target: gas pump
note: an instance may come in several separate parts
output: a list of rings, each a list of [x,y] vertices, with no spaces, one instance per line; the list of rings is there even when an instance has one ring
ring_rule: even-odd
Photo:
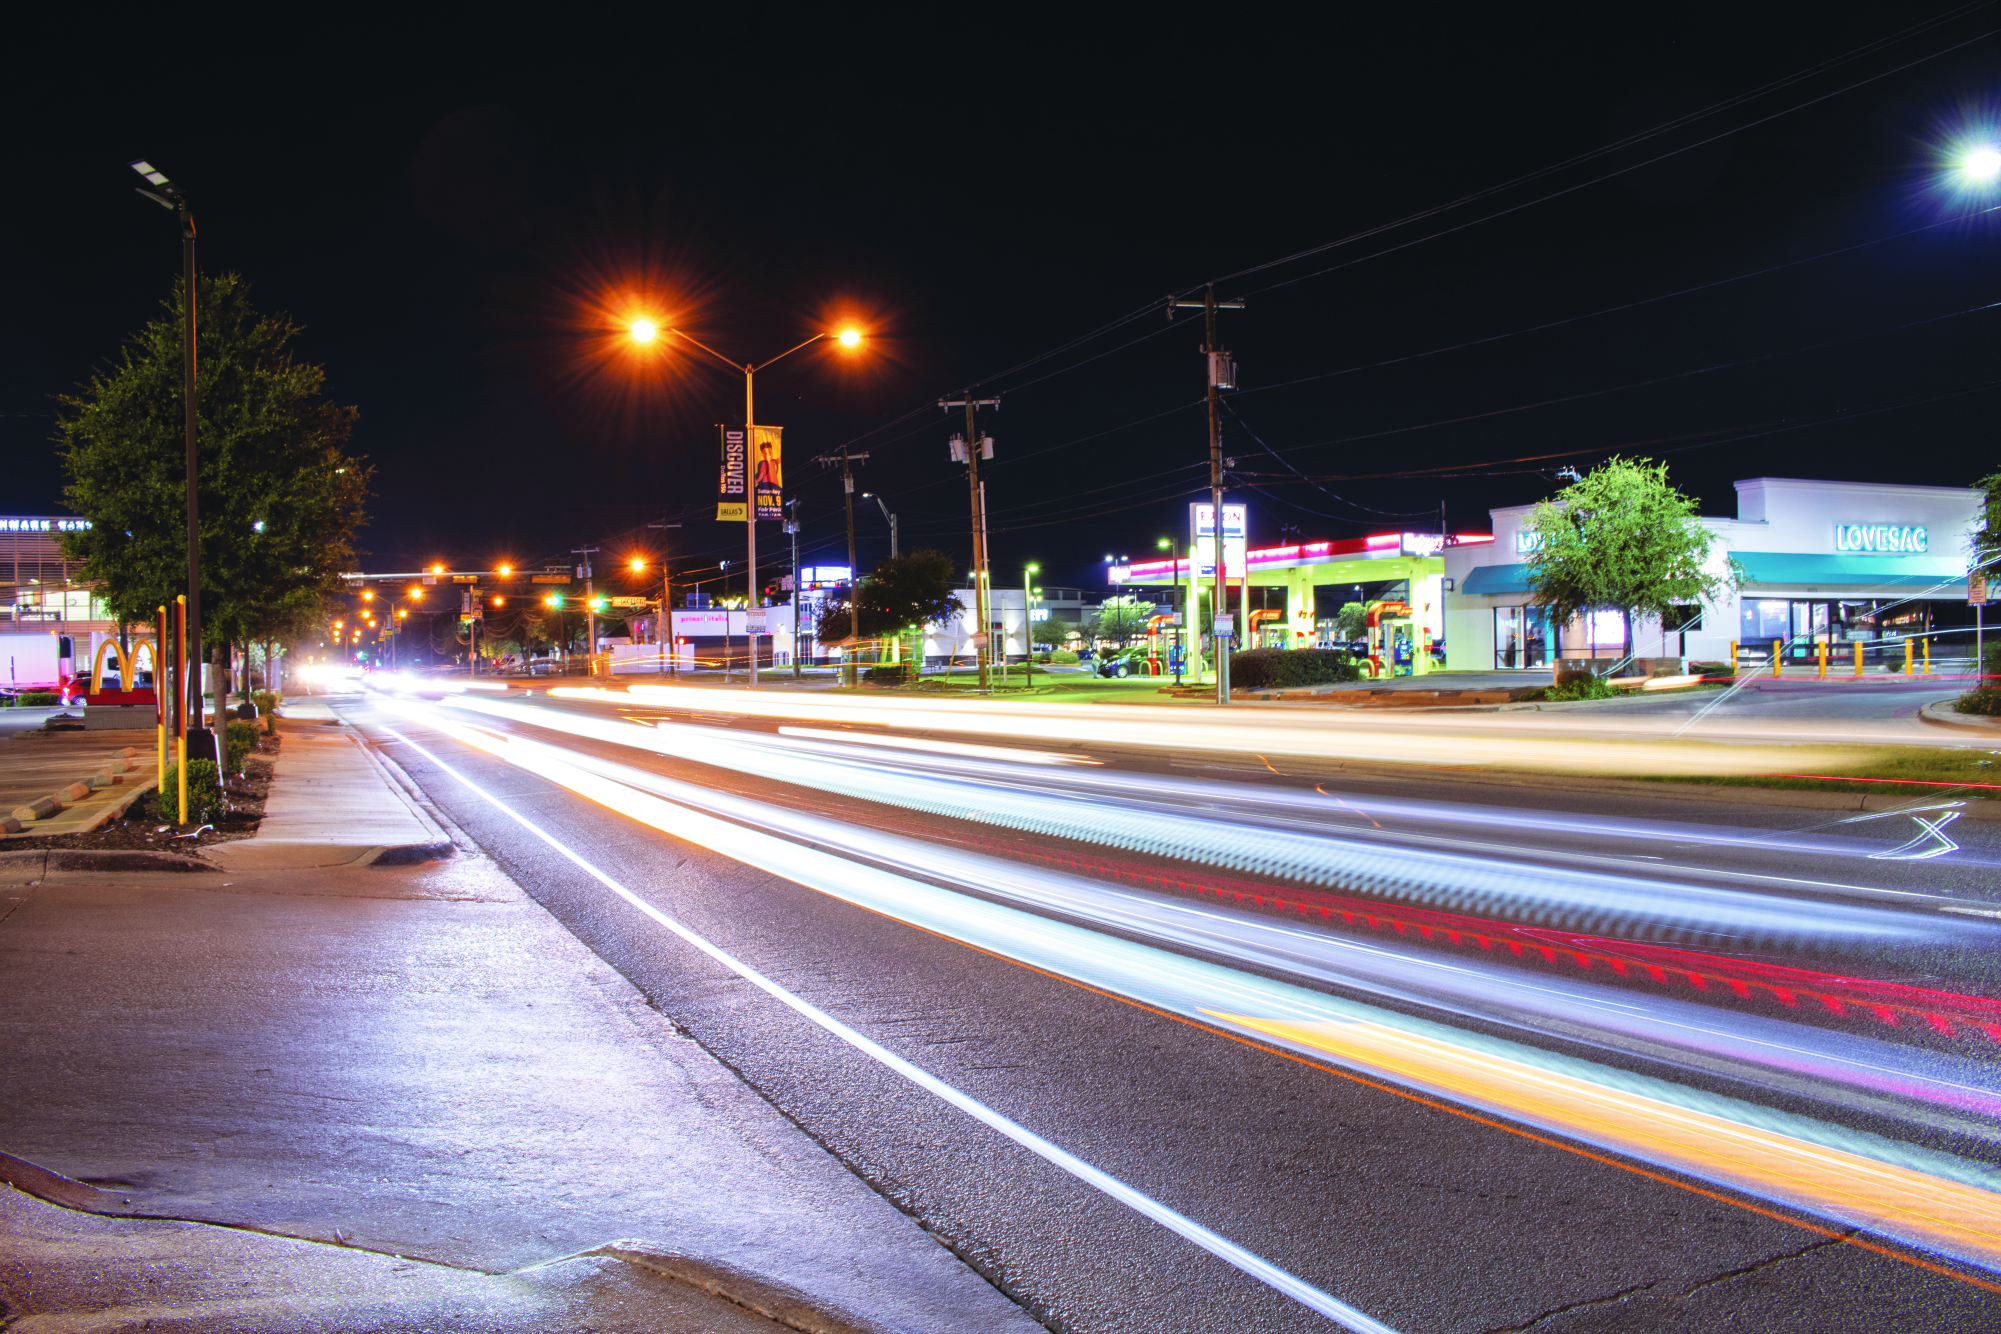
[[[1380,601],[1370,603],[1367,608],[1368,673],[1373,679],[1389,675],[1410,675],[1414,669],[1414,624],[1409,603],[1400,601]],[[1403,645],[1400,657],[1399,636]]]

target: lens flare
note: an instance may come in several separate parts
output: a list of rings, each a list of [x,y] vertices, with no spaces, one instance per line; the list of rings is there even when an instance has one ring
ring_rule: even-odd
[[[859,345],[862,340],[862,336],[859,330],[850,328],[842,331],[838,336],[838,340],[842,346],[851,348]]]
[[[642,343],[651,341],[658,335],[658,326],[650,320],[641,319],[633,322],[630,327],[630,331],[633,338]]]
[[[1980,184],[1992,183],[2001,172],[2001,150],[1991,145],[1976,148],[1968,152],[1962,162],[1961,169],[1964,175],[1969,181]]]

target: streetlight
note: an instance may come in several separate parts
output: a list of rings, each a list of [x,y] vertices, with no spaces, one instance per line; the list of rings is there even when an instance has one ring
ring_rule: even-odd
[[[1191,560],[1191,576],[1189,593],[1182,617],[1181,634],[1177,637],[1181,642],[1172,649],[1175,683],[1180,686],[1183,662],[1188,656],[1189,635],[1196,618],[1194,603],[1196,597]],[[1157,548],[1168,552],[1170,556],[1170,578],[1175,587],[1179,587],[1179,562],[1178,543],[1171,537],[1163,537],[1157,540]]]
[[[1966,152],[1962,157],[1959,167],[1960,173],[1965,180],[1977,186],[1983,186],[1991,183],[2001,176],[2001,149],[1993,145],[1979,145]]]
[[[1032,632],[1034,591],[1033,584],[1035,574],[1039,573],[1039,564],[1029,563],[1024,566],[1024,623],[1023,632],[1025,656],[1024,675],[1032,686],[1033,638]],[[1005,670],[1005,640],[1003,631],[1003,670]]]
[[[890,533],[891,559],[896,559],[898,555],[898,518],[890,512],[883,497],[877,493],[863,493],[863,499],[875,498],[888,524]]]
[[[641,345],[650,343],[664,334],[672,334],[743,374],[745,381],[746,450],[755,420],[754,405],[754,374],[778,361],[822,339],[833,337],[840,346],[850,349],[858,348],[864,339],[860,330],[851,327],[836,331],[824,330],[761,363],[737,363],[681,330],[662,327],[651,320],[637,318],[629,326],[631,337]],[[753,602],[757,595],[756,513],[756,483],[754,474],[747,480],[749,493],[746,497],[747,575],[746,619],[748,628]],[[758,684],[756,633],[749,634],[749,687],[755,689]]]
[[[137,187],[137,192],[175,213],[181,226],[184,270],[184,374],[183,395],[185,446],[185,502],[187,578],[186,642],[193,646],[193,656],[198,662],[202,654],[200,598],[197,421],[197,283],[195,253],[196,229],[187,195],[146,160],[135,160],[129,164],[153,189]],[[187,695],[193,726],[185,714],[177,720],[181,759],[203,758],[220,763],[223,756],[212,732],[203,730],[199,670]],[[190,752],[187,748],[190,731],[202,733],[207,739]],[[176,671],[187,673],[188,663],[176,663]],[[216,712],[219,720],[222,713],[222,699],[218,696]]]

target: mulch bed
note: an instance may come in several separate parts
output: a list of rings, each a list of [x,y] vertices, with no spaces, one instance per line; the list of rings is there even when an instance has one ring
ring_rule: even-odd
[[[224,785],[229,813],[214,826],[202,826],[191,835],[179,832],[170,814],[163,818],[159,810],[160,793],[149,793],[133,805],[123,819],[113,820],[88,833],[11,838],[3,846],[8,852],[44,849],[136,850],[196,854],[199,848],[251,837],[260,824],[282,738],[278,735],[260,736],[257,748],[246,757],[244,774],[230,776]],[[141,754],[136,760],[151,764],[152,756]],[[173,803],[170,797],[166,806],[171,813]]]

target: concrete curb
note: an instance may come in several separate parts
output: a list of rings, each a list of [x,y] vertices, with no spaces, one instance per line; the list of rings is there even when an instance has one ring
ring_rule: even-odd
[[[888,1327],[859,1316],[831,1312],[805,1292],[728,1264],[653,1246],[643,1241],[621,1239],[565,1259],[599,1256],[614,1258],[636,1267],[694,1286],[783,1326],[810,1334],[894,1334]]]
[[[701,1258],[641,1240],[621,1239],[577,1253],[539,1262],[515,1273],[526,1273],[589,1257],[606,1257],[690,1286],[803,1334],[896,1334],[888,1327],[864,1317],[830,1310],[808,1293],[726,1262]],[[135,1212],[130,1197],[80,1182],[11,1154],[0,1153],[0,1183],[47,1203],[70,1210],[105,1217],[160,1221],[162,1216]],[[210,1227],[241,1228],[240,1224],[174,1217],[164,1221],[198,1222]],[[250,1227],[259,1234],[312,1242],[314,1238]],[[421,1257],[398,1254],[395,1258],[433,1264]]]
[[[422,794],[421,789],[392,759],[370,743],[353,724],[329,707],[341,727],[348,729],[359,748],[383,779],[434,837],[422,843],[376,846],[350,863],[363,866],[388,867],[412,865],[452,857],[459,847],[449,830],[449,822]]]
[[[30,803],[13,808],[0,822],[0,826],[8,834],[29,832],[27,826],[61,813],[76,802],[87,800],[93,792],[135,781],[127,778],[139,767],[132,760],[140,753],[137,747],[123,747],[116,750],[87,778],[70,784]],[[129,796],[108,806],[80,829],[62,831],[66,833],[90,832],[111,818],[122,815],[141,796],[157,784],[157,776],[137,780]]]
[[[1951,701],[1941,701],[1922,707],[1919,716],[1921,722],[1936,726],[1986,733],[1997,738],[2001,738],[2001,718],[1959,714]]]

